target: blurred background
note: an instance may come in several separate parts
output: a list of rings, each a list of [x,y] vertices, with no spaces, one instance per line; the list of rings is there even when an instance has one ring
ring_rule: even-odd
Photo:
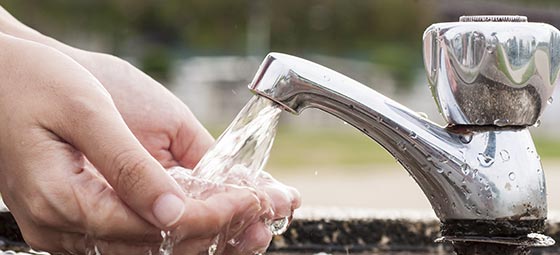
[[[546,22],[560,28],[560,1],[552,0],[372,0],[354,1],[314,0],[310,1],[290,0],[275,1],[269,0],[168,0],[164,1],[114,0],[0,0],[1,5],[24,23],[43,33],[76,47],[113,54],[126,59],[162,83],[184,101],[215,136],[220,134],[252,95],[246,88],[262,59],[270,51],[284,52],[309,59],[341,72],[408,106],[414,110],[425,113],[437,123],[444,124],[428,89],[422,63],[422,33],[431,23],[455,21],[462,15],[487,14],[511,14],[527,16],[530,22]],[[304,204],[308,206],[344,206],[430,210],[427,201],[406,172],[377,144],[335,118],[315,110],[307,110],[300,116],[284,114],[267,168],[278,178],[300,189],[304,196]],[[532,129],[548,178],[551,208],[560,210],[560,189],[551,185],[560,179],[560,137],[555,126],[560,125],[560,103],[555,102],[546,111],[540,127]]]

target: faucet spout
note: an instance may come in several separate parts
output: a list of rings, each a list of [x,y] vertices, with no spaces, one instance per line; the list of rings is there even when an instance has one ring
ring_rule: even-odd
[[[493,221],[500,219],[507,221],[528,221],[529,231],[536,231],[541,228],[547,212],[544,176],[531,136],[527,130],[519,127],[441,127],[413,111],[366,86],[330,69],[303,59],[281,53],[270,53],[261,65],[249,87],[253,91],[282,105],[286,111],[298,114],[305,108],[312,107],[325,111],[347,122],[383,146],[412,176],[426,195],[436,214],[444,224],[448,222],[452,225],[456,220]]]

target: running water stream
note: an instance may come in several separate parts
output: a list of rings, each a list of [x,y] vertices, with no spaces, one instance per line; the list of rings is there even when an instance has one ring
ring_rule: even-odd
[[[231,184],[239,186],[256,187],[259,175],[267,160],[276,132],[276,128],[280,114],[282,110],[277,104],[270,100],[259,96],[254,96],[245,106],[230,125],[218,139],[192,171],[178,166],[168,169],[168,173],[174,178],[188,196],[197,199],[205,199],[212,195],[212,191],[224,186],[223,184]],[[280,235],[288,228],[290,216],[282,219],[263,219],[269,228],[273,234]],[[221,254],[226,244],[235,245],[239,242],[235,240],[222,240],[226,233],[222,233],[215,238],[213,243],[208,249],[208,255]],[[176,242],[173,233],[162,231],[163,240],[158,252],[161,255],[171,255]],[[101,255],[102,253],[94,242],[87,248],[86,255]],[[148,247],[145,254],[154,254]]]
[[[232,184],[241,186],[256,187],[258,177],[262,170],[268,158],[276,132],[276,128],[280,114],[282,110],[276,103],[263,97],[254,96],[245,106],[226,130],[204,156],[192,172],[180,167],[169,168],[170,173],[190,197],[204,200],[208,196],[205,191],[211,190],[212,186],[223,184]],[[286,230],[289,222],[288,218],[277,220],[268,219],[266,223],[274,235],[281,234]],[[232,245],[236,244],[236,240],[222,240],[225,234],[219,234],[208,250],[208,254],[212,255],[223,250],[226,242]],[[162,233],[164,240],[160,249],[160,255],[172,254],[173,244],[173,233]],[[200,180],[207,181],[201,185]]]

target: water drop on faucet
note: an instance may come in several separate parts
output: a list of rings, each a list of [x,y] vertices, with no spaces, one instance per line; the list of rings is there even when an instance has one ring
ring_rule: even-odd
[[[413,131],[410,132],[410,137],[413,139],[417,139],[418,135]]]
[[[514,172],[510,172],[508,176],[511,181],[514,181],[516,177],[516,176]]]
[[[553,97],[549,97],[547,101],[548,104],[552,104],[554,100]]]
[[[478,169],[474,169],[473,172],[473,178],[476,178],[478,175],[479,170]]]
[[[504,126],[508,125],[509,121],[508,119],[497,119],[493,121],[494,125],[499,126]]]
[[[460,141],[463,143],[467,144],[471,142],[473,137],[474,136],[470,133],[468,134],[464,134],[460,136],[459,137]]]
[[[504,149],[505,150],[500,151],[500,156],[504,162],[509,160],[510,158],[509,152],[508,151]]]
[[[470,172],[470,166],[467,164],[463,164],[462,166],[461,164],[461,169],[464,175],[468,175]]]
[[[534,127],[539,127],[541,125],[541,121],[542,120],[538,119],[533,126]]]
[[[494,162],[494,158],[490,156],[485,154],[486,153],[479,153],[478,157],[477,155],[477,160],[478,160],[481,166],[486,167],[490,167]]]

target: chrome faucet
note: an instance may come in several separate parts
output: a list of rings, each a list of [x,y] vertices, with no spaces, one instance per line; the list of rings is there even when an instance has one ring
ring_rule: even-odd
[[[550,25],[530,22],[523,16],[467,16],[457,22],[433,24],[424,33],[424,60],[429,83],[438,107],[448,125],[441,127],[415,112],[371,89],[337,72],[306,60],[280,53],[270,53],[261,65],[249,87],[253,91],[282,105],[285,110],[297,114],[307,107],[318,108],[347,122],[380,144],[397,159],[416,181],[426,195],[442,224],[443,240],[485,242],[492,236],[491,242],[514,244],[531,233],[542,232],[547,214],[546,190],[544,172],[528,128],[536,124],[543,111],[552,100],[551,95],[558,80],[560,64],[560,32]],[[523,242],[530,245],[532,241],[530,234]]]

